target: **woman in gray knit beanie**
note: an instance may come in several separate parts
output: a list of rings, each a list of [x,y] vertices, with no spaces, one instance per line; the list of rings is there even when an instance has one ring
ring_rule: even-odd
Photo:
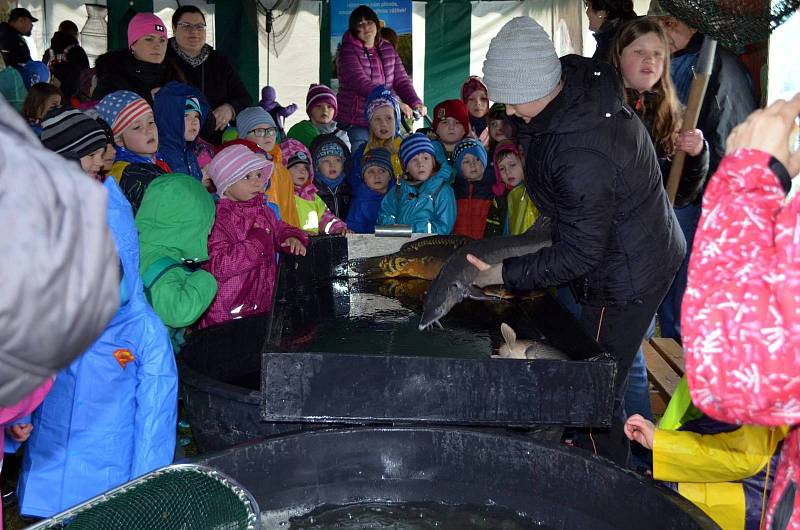
[[[527,122],[538,113],[557,93],[560,88],[562,69],[552,41],[543,28],[530,17],[520,16],[509,21],[492,40],[483,66],[484,82],[489,89],[490,99],[505,104],[508,115],[516,115]]]
[[[579,437],[575,442],[622,465],[627,465],[630,447],[623,431],[625,419],[624,392],[630,368],[648,328],[681,263],[687,246],[666,196],[657,160],[647,131],[624,101],[619,75],[609,63],[573,55],[558,58],[551,41],[542,27],[529,17],[517,17],[506,24],[491,42],[482,70],[491,100],[506,104],[507,113],[518,128],[518,140],[525,154],[526,190],[544,215],[552,218],[552,233],[558,236],[552,246],[525,256],[509,258],[500,263],[488,264],[469,256],[470,262],[480,270],[475,285],[503,284],[510,291],[538,290],[568,284],[580,307],[581,326],[618,362],[611,429],[596,429]]]

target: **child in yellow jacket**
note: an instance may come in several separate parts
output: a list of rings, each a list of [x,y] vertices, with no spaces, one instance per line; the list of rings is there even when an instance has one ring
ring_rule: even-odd
[[[628,438],[653,451],[653,478],[667,483],[700,508],[724,530],[755,530],[759,528],[771,487],[782,440],[788,432],[788,427],[774,428],[750,425],[735,426],[708,418],[692,405],[685,378],[680,382],[658,427],[638,414],[629,417],[624,428]]]

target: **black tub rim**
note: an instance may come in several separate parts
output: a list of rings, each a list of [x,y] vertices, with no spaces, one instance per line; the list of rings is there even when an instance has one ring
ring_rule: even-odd
[[[262,391],[249,389],[227,383],[218,379],[216,379],[190,367],[183,354],[176,355],[176,362],[179,374],[179,381],[181,385],[193,387],[203,392],[231,400],[254,405],[260,406],[262,399]]]
[[[534,439],[512,431],[500,432],[477,428],[415,425],[376,425],[372,426],[350,426],[339,428],[324,428],[300,432],[283,433],[246,441],[231,447],[199,455],[185,461],[187,463],[198,463],[214,468],[214,464],[208,460],[223,459],[237,451],[245,451],[252,447],[263,445],[284,443],[301,437],[305,440],[335,436],[357,435],[361,433],[407,433],[430,433],[434,435],[461,435],[479,437],[487,439],[508,439],[565,455],[569,458],[583,458],[592,464],[601,466],[622,474],[642,486],[651,489],[665,500],[687,514],[697,525],[697,530],[719,530],[719,528],[705,512],[675,491],[654,480],[617,465],[608,459],[579,448],[560,443],[553,443]]]

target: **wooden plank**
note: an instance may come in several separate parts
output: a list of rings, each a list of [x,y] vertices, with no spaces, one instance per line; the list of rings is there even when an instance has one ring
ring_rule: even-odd
[[[662,396],[659,392],[655,390],[650,390],[650,396],[651,410],[653,414],[658,416],[663,415],[667,408],[667,404]]]
[[[682,377],[685,374],[683,348],[674,339],[664,338],[652,338],[650,341],[651,344],[673,369]]]
[[[675,371],[670,364],[666,362],[650,343],[644,342],[643,347],[649,379],[662,395],[666,398],[671,397],[680,380],[680,376]]]

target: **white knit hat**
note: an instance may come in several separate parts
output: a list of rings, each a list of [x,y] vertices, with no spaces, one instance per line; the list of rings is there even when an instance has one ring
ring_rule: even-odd
[[[552,41],[542,27],[530,17],[520,16],[509,21],[491,41],[483,67],[483,80],[489,90],[489,98],[493,101],[508,104],[522,104],[543,98],[557,86],[561,78],[561,66]]]

